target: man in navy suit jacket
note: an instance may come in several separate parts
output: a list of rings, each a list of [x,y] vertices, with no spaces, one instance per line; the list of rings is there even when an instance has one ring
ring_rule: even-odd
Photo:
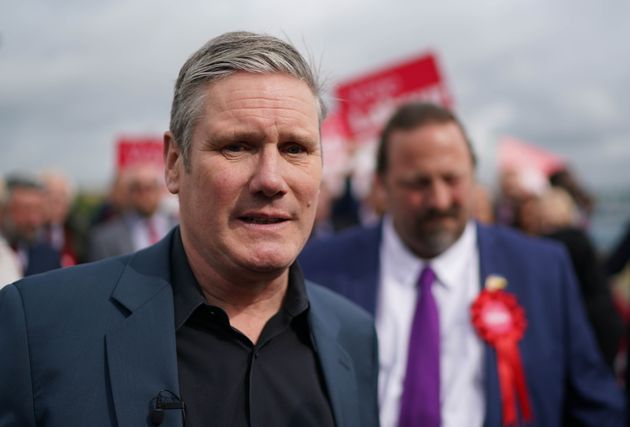
[[[378,364],[376,334],[368,313],[326,289],[305,282],[295,260],[310,234],[313,224],[322,170],[319,124],[324,112],[315,75],[294,47],[273,37],[241,32],[224,34],[210,41],[185,62],[176,84],[170,131],[164,135],[167,189],[179,196],[181,225],[161,241],[137,253],[35,276],[3,288],[0,294],[0,426],[183,426],[229,425],[246,426],[378,426],[377,393]]]
[[[430,104],[408,104],[399,108],[383,131],[377,158],[377,184],[387,203],[388,213],[380,225],[370,228],[355,228],[332,238],[312,241],[299,257],[306,277],[344,295],[375,315],[379,339],[381,424],[386,427],[397,426],[404,389],[410,331],[416,300],[421,298],[415,284],[421,269],[429,265],[437,275],[431,290],[439,312],[439,363],[436,371],[440,400],[438,409],[443,427],[499,427],[505,424],[507,407],[517,408],[517,419],[532,421],[526,425],[556,427],[577,422],[583,426],[625,426],[622,395],[598,351],[579,296],[574,275],[565,252],[554,243],[530,238],[508,229],[477,225],[472,219],[475,160],[471,146],[460,123],[450,111]],[[506,387],[515,394],[510,398],[501,387],[497,350],[479,337],[471,319],[471,307],[485,285],[496,290],[497,284],[514,297],[524,311],[527,327],[517,346],[525,379],[525,389],[530,411],[516,402],[516,388]],[[508,375],[516,373],[508,367]]]

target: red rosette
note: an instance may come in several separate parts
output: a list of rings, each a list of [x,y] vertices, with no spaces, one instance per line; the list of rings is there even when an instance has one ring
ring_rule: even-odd
[[[532,412],[527,390],[526,382],[518,347],[518,342],[523,336],[527,326],[525,313],[514,296],[502,290],[492,290],[484,289],[479,295],[471,307],[472,322],[479,336],[496,350],[497,356],[497,367],[499,379],[503,413],[503,426],[511,426],[516,425],[518,419],[516,402],[520,403],[520,412],[525,422],[532,422]]]

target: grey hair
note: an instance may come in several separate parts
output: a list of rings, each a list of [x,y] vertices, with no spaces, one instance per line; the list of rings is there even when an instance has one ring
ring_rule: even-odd
[[[171,109],[170,130],[174,140],[181,152],[186,170],[190,169],[190,150],[192,143],[192,133],[202,113],[205,100],[205,88],[211,83],[240,71],[252,73],[284,73],[305,82],[316,97],[318,105],[320,123],[325,118],[326,108],[322,99],[322,87],[316,71],[292,45],[272,36],[247,32],[228,32],[210,40],[190,57],[181,68],[175,86],[175,90]]]

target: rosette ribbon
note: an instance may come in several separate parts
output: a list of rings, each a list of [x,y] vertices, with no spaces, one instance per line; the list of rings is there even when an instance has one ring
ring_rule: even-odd
[[[479,295],[471,307],[472,322],[479,336],[496,350],[497,358],[497,368],[500,386],[502,404],[503,426],[515,426],[518,419],[517,401],[520,407],[520,413],[524,422],[531,422],[533,418],[524,372],[518,347],[518,343],[523,336],[527,326],[524,310],[518,303],[514,296],[500,289],[494,289],[487,287]]]

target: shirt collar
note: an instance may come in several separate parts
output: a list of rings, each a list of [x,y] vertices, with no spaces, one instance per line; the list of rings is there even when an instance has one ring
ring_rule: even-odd
[[[419,277],[421,271],[426,265],[430,265],[434,271],[439,282],[448,288],[456,286],[462,269],[466,268],[467,262],[476,250],[476,227],[474,221],[469,221],[459,239],[444,252],[433,259],[427,260],[419,258],[409,250],[400,238],[393,226],[393,222],[390,215],[385,215],[383,222],[383,250],[390,259],[395,259],[398,268],[392,272],[400,283],[406,283],[408,276]]]
[[[175,326],[177,331],[183,325],[198,307],[207,303],[200,287],[191,269],[184,250],[179,227],[177,227],[174,233],[170,256],[171,270],[171,280],[173,291]],[[295,261],[289,270],[289,282],[282,308],[289,316],[294,317],[306,311],[309,305],[303,275],[299,265]]]
[[[381,258],[386,258],[393,261],[397,267],[390,272],[398,283],[409,283],[409,277],[419,277],[420,271],[424,266],[424,262],[413,254],[407,247],[400,238],[394,228],[392,219],[390,215],[385,215],[383,222],[382,248]],[[412,283],[415,285],[415,281]]]
[[[459,278],[463,277],[463,272],[467,267],[474,254],[476,253],[477,247],[476,227],[474,221],[469,221],[459,239],[443,253],[431,260],[431,264],[440,282],[448,288],[451,288],[458,285]]]

